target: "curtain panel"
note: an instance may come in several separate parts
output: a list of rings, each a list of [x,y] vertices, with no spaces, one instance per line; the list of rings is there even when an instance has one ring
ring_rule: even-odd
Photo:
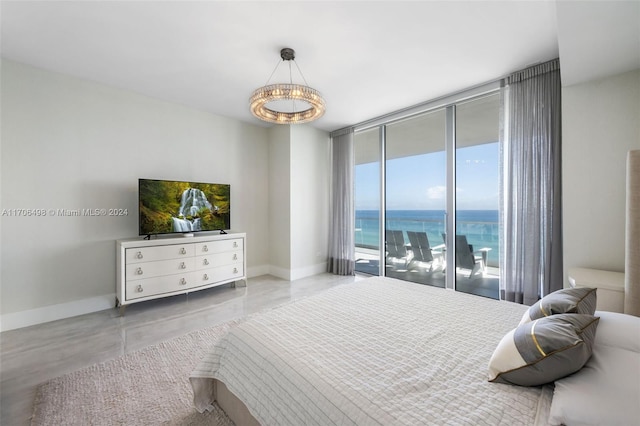
[[[504,176],[502,182],[502,240],[500,292],[502,299],[530,305],[545,295],[563,287],[561,184],[561,89],[559,61],[557,59],[518,72],[508,77],[503,98],[505,118],[501,141]]]
[[[626,229],[625,252],[625,280],[624,313],[637,316],[640,316],[640,150],[630,150],[627,155],[626,196]]]
[[[331,192],[329,238],[329,247],[327,271],[339,275],[355,275],[355,240],[354,181],[354,155],[353,130],[350,129],[332,134],[331,153]]]

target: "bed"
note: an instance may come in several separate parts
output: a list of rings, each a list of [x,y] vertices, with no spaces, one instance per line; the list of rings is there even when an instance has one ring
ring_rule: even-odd
[[[552,389],[543,387],[518,387],[487,382],[487,365],[496,346],[503,336],[517,325],[528,307],[388,278],[374,277],[328,290],[322,294],[291,303],[253,317],[239,324],[203,359],[190,378],[194,389],[196,409],[207,410],[217,398],[215,387],[221,381],[231,393],[239,398],[259,424],[289,425],[438,424],[449,422],[465,424],[545,424]],[[233,408],[221,407],[232,417]]]
[[[551,424],[553,385],[519,386],[488,381],[487,366],[500,341],[521,322],[530,307],[432,287],[413,284],[390,278],[375,277],[339,286],[325,292],[250,317],[231,329],[204,358],[190,376],[196,408],[201,412],[212,409],[215,400],[237,425],[326,425],[507,424],[534,425]],[[633,369],[623,368],[611,378],[613,388],[622,377],[640,377],[640,342],[632,338],[628,349],[615,359]],[[627,329],[618,329],[616,317],[605,322],[606,326],[620,331],[618,339],[629,342],[629,336],[640,336],[640,319],[628,315],[605,313],[633,319]],[[587,400],[581,395],[575,402],[576,387],[583,390],[586,384],[578,382],[565,388],[562,395],[579,415]],[[637,404],[640,392],[630,381],[625,400],[616,396],[613,400],[622,412]],[[602,408],[610,388],[601,386],[594,406]],[[608,361],[594,356],[600,364],[594,368],[601,370]],[[637,408],[625,415],[640,415]]]

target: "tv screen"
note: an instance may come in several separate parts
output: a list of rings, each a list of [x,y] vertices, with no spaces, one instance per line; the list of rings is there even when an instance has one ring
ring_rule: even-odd
[[[139,235],[148,235],[174,233],[188,233],[205,231],[226,230],[230,229],[230,184],[207,183],[146,179],[139,179]]]

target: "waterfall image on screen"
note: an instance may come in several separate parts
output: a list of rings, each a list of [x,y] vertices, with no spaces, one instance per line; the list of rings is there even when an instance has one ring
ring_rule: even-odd
[[[171,233],[186,233],[202,231],[223,230],[230,229],[230,184],[219,184],[139,179],[139,199],[140,235],[145,235]]]
[[[188,188],[182,193],[180,209],[179,208],[178,217],[172,217],[173,231],[178,232],[202,231],[200,213],[206,213],[206,210],[213,212],[213,207],[206,197],[203,191],[193,188]]]

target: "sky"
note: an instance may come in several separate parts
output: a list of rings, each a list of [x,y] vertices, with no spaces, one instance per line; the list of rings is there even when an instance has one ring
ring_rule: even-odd
[[[386,165],[387,177],[387,190],[386,197],[388,210],[445,210],[446,190],[445,151],[431,153],[389,160]],[[456,210],[498,210],[499,202],[499,143],[491,143],[456,149]],[[379,206],[379,163],[368,163],[356,166],[355,173],[356,188],[355,193],[355,202],[356,210],[377,210]]]

